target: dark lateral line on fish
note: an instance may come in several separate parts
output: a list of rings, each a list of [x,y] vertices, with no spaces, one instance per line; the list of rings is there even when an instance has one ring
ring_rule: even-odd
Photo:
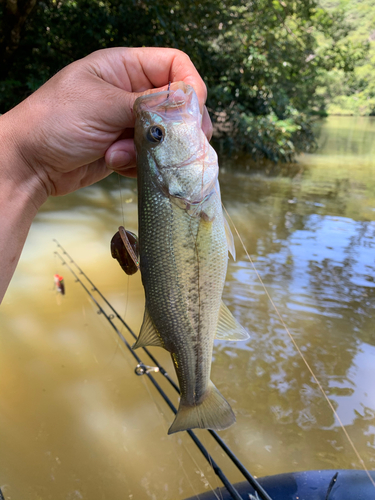
[[[125,345],[138,362],[138,364],[144,365],[138,356],[112,321],[115,316],[125,326],[134,339],[138,339],[136,335],[114,308],[94,284],[73,259],[59,243],[55,238],[54,241],[61,250],[63,254],[67,256],[72,264],[78,269],[79,274],[83,275],[92,287],[92,292],[97,292],[102,299],[115,314],[108,315],[104,310],[62,256],[58,252],[54,252],[68,268],[75,278],[85,290],[98,308],[98,314],[103,313],[107,320],[111,325]],[[216,432],[212,430],[208,431],[240,471],[249,483],[258,494],[261,500],[273,500],[254,477],[250,473]],[[229,481],[221,470],[212,459],[193,431],[189,430],[188,433],[221,480],[228,491],[235,500],[242,500],[237,491]],[[150,352],[146,347],[142,348],[163,375],[179,394],[180,389],[167,372]],[[156,381],[151,374],[145,372],[158,391],[176,415],[177,410]],[[233,496],[230,490],[224,482],[223,477],[228,484],[238,496]],[[217,468],[215,470],[214,463]]]

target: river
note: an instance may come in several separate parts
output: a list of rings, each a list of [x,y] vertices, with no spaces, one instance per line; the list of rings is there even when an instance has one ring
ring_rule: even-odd
[[[119,341],[114,331],[54,252],[56,237],[137,333],[143,316],[143,292],[139,276],[126,277],[109,254],[109,241],[124,219],[127,228],[136,232],[136,182],[113,175],[100,183],[68,196],[49,200],[35,219],[15,275],[0,309],[0,485],[6,500],[118,500],[123,499],[182,500],[221,485],[185,432],[166,436],[173,415],[146,378],[134,375],[135,361]],[[315,154],[301,156],[296,166],[276,168],[267,173],[248,171],[232,162],[225,165],[220,174],[223,201],[242,238],[255,267],[285,324],[335,409],[368,469],[375,469],[375,118],[331,117],[320,123],[319,148]],[[237,261],[230,261],[223,299],[236,317],[252,334],[247,343],[215,341],[212,380],[231,404],[237,416],[237,424],[220,433],[251,473],[257,476],[313,469],[362,468],[332,411],[281,322],[241,244],[236,237]],[[196,432],[233,482],[243,479],[204,430]],[[66,296],[59,295],[52,286],[55,272],[64,276]],[[170,373],[174,373],[167,353],[153,347],[153,352]],[[169,390],[175,404],[178,398]]]

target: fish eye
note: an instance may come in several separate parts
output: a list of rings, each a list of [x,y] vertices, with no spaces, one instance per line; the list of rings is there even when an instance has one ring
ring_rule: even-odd
[[[162,128],[156,125],[154,125],[149,128],[146,135],[148,140],[153,143],[161,143],[164,137],[164,132]]]

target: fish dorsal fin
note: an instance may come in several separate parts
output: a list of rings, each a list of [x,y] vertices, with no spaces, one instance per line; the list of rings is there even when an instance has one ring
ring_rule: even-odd
[[[147,307],[145,310],[143,322],[140,331],[138,338],[134,345],[131,347],[134,349],[141,347],[152,346],[165,347],[156,329],[148,312]]]
[[[233,235],[230,228],[229,224],[224,215],[223,214],[224,225],[226,238],[228,246],[229,253],[232,255],[234,262],[236,259],[236,253],[235,248]]]
[[[221,307],[220,307],[218,324],[216,334],[216,339],[225,340],[238,341],[247,340],[250,336],[247,331],[243,328],[233,316],[225,304],[221,301]]]

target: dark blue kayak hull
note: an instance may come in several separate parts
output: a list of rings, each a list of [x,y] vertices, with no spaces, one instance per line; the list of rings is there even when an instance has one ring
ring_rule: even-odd
[[[317,470],[282,474],[260,478],[256,479],[273,500],[375,500],[375,487],[365,471],[355,470]],[[221,500],[232,500],[226,489],[222,488],[220,492],[215,495],[211,492],[207,492],[199,495],[199,500],[216,500],[218,495]],[[234,484],[237,490],[244,500],[249,500],[249,494],[255,495],[254,489],[250,486],[248,482]],[[371,471],[370,474],[375,483],[375,471]],[[336,480],[332,481],[337,472]],[[190,500],[196,499],[196,497],[192,497]]]

